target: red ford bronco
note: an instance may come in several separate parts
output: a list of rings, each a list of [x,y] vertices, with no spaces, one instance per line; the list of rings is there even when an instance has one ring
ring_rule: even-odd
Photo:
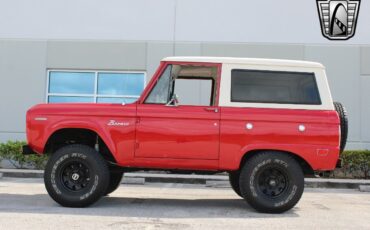
[[[333,170],[338,165],[340,152],[345,148],[347,133],[347,120],[345,111],[341,103],[333,103],[324,68],[321,64],[299,61],[236,58],[191,57],[173,57],[163,59],[158,69],[139,99],[131,104],[42,104],[32,107],[27,113],[27,133],[28,145],[23,147],[23,154],[51,154],[44,173],[45,186],[50,196],[61,205],[71,207],[89,206],[103,196],[113,192],[119,185],[124,172],[139,170],[186,170],[196,172],[228,172],[231,186],[235,192],[259,212],[280,213],[290,209],[299,201],[304,189],[304,175]]]

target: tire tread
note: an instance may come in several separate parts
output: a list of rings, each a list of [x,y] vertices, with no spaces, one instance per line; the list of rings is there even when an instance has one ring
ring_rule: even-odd
[[[345,108],[342,104],[338,102],[333,102],[335,109],[337,112],[339,116],[340,120],[341,138],[340,143],[340,152],[342,153],[344,150],[347,142],[348,134],[348,117],[347,112]]]
[[[90,205],[94,203],[102,197],[108,186],[109,182],[109,170],[106,162],[102,156],[96,151],[92,148],[88,146],[79,144],[73,144],[61,148],[56,151],[49,159],[45,168],[44,177],[44,181],[46,189],[52,199],[61,205],[67,207],[85,207]],[[55,163],[59,159],[64,155],[71,153],[71,152],[82,153],[90,157],[90,161],[94,161],[95,168],[93,169],[102,176],[99,180],[98,188],[87,198],[78,202],[69,200],[61,195],[56,193],[51,182],[51,171]]]
[[[244,198],[248,204],[249,204],[258,211],[264,213],[281,213],[286,211],[290,209],[296,205],[300,199],[302,195],[304,188],[304,176],[303,171],[296,160],[290,155],[288,153],[276,151],[263,151],[253,156],[247,160],[242,168],[239,181],[240,185],[241,194]],[[252,169],[263,160],[270,157],[273,158],[284,158],[284,160],[288,161],[289,165],[296,176],[302,180],[298,187],[298,192],[296,196],[286,204],[284,206],[276,207],[271,207],[273,206],[268,207],[258,202],[256,198],[251,195],[248,191],[243,185],[243,183],[248,182],[249,185],[249,170]]]

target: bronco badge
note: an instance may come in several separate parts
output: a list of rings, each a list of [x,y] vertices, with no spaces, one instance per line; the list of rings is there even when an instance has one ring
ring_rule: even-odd
[[[318,13],[320,18],[321,28],[323,36],[331,40],[347,40],[355,35],[356,26],[360,5],[360,0],[317,0]]]
[[[127,122],[118,122],[114,120],[110,120],[107,124],[109,126],[127,126],[130,124]]]

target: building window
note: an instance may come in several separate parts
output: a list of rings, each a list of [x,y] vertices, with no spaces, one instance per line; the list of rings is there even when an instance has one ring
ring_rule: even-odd
[[[48,72],[48,80],[47,103],[70,103],[77,102],[104,103],[131,103],[136,101],[139,97],[145,86],[145,72],[127,72],[93,71],[66,71],[52,70]]]

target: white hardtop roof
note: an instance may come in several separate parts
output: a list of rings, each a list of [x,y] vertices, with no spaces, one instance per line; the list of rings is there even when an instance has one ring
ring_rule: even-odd
[[[323,68],[325,67],[322,64],[314,62],[292,60],[276,59],[251,58],[246,58],[224,57],[210,57],[190,56],[178,57],[168,57],[161,60],[164,61],[187,62],[198,62],[215,63],[236,64],[240,64],[263,65],[286,66],[300,67]]]

